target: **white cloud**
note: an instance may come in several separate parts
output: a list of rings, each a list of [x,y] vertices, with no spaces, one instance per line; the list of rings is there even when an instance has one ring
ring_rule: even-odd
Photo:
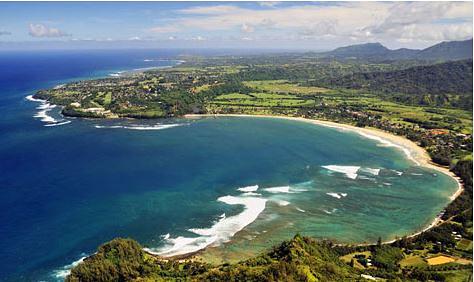
[[[137,36],[132,37],[129,38],[127,39],[133,41],[142,40],[142,38]]]
[[[435,29],[430,25],[417,24],[405,26],[396,34],[396,38],[401,42],[406,41],[412,41],[417,39],[421,39],[427,41],[441,41],[458,40],[462,40],[471,38],[473,33],[472,24],[465,23],[460,25],[442,25]]]
[[[238,11],[242,10],[239,7],[227,5],[218,5],[214,6],[207,6],[195,7],[187,9],[183,9],[178,12],[185,14],[204,15],[220,15],[238,12]]]
[[[70,36],[70,35],[56,28],[50,28],[43,24],[29,24],[29,34],[34,37],[61,37]]]
[[[259,4],[259,5],[263,7],[268,7],[272,8],[280,4],[282,2],[280,1],[261,1],[257,3]]]
[[[388,14],[383,21],[368,28],[373,33],[382,33],[398,29],[402,29],[408,26],[419,24],[426,24],[435,22],[440,20],[444,20],[468,18],[472,19],[472,4],[456,2],[416,2],[408,3],[404,2],[402,3],[398,3],[391,7]]]
[[[318,36],[329,35],[333,35],[337,34],[338,22],[337,20],[321,20],[323,21],[316,22],[308,27],[308,28],[302,31],[301,34],[308,36]]]
[[[243,23],[256,27],[262,25],[268,26],[270,22],[273,27],[284,28],[305,28],[312,25],[316,22],[322,21],[339,20],[344,22],[348,27],[353,26],[368,25],[374,22],[372,20],[373,8],[376,6],[387,6],[387,4],[379,3],[362,3],[356,6],[302,6],[298,6],[283,8],[279,8],[268,10],[254,10],[241,8],[230,6],[226,9],[219,5],[219,10],[224,10],[227,12],[220,14],[216,13],[198,17],[184,18],[178,21],[177,24],[188,28],[197,28],[207,30],[224,30],[242,26]],[[186,9],[187,13],[191,14],[202,15],[201,8]]]
[[[279,7],[274,5],[272,9],[252,9],[229,5],[203,6],[179,10],[177,14],[186,14],[173,21],[167,26],[154,28],[155,32],[169,32],[184,31],[192,33],[203,32],[214,32],[218,33],[223,31],[252,33],[261,35],[266,32],[281,38],[330,39],[363,41],[364,40],[401,42],[410,38],[419,42],[463,39],[472,35],[472,2],[345,2],[332,5],[310,5],[304,4],[287,7]],[[260,5],[272,5],[265,2],[259,2]]]
[[[181,29],[175,26],[157,26],[159,27],[154,27],[150,29],[151,32],[158,33],[168,33],[177,32]]]

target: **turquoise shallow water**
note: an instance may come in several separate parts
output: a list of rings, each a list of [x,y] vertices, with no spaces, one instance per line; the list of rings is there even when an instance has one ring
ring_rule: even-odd
[[[386,239],[407,234],[426,226],[447,203],[457,186],[453,179],[440,173],[413,165],[399,149],[379,146],[377,142],[352,133],[295,121],[261,118],[229,118],[192,120],[171,120],[157,126],[155,121],[96,121],[78,120],[37,133],[35,148],[45,148],[26,155],[16,153],[15,158],[27,157],[30,161],[18,164],[14,169],[21,169],[28,178],[14,180],[14,186],[22,191],[22,201],[35,207],[36,213],[26,226],[17,225],[16,234],[34,246],[43,246],[45,254],[52,259],[44,268],[61,270],[63,260],[75,261],[85,254],[90,254],[98,244],[118,236],[135,238],[155,252],[170,255],[194,251],[207,245],[225,244],[220,251],[231,250],[220,254],[224,259],[240,253],[253,253],[297,233],[346,242],[375,241],[379,236]],[[14,213],[22,207],[12,207]]]
[[[205,254],[231,259],[235,256],[252,254],[297,233],[346,242],[375,241],[379,236],[386,239],[411,233],[427,225],[449,201],[449,197],[456,189],[456,182],[449,177],[434,171],[416,166],[397,148],[380,146],[377,142],[352,133],[296,121],[262,118],[208,118],[195,120],[133,121],[109,121],[69,119],[70,123],[58,126],[48,127],[33,115],[37,114],[39,102],[27,101],[24,97],[45,84],[30,85],[25,89],[16,89],[27,82],[17,81],[8,88],[5,82],[0,102],[4,115],[0,122],[2,145],[0,149],[0,220],[1,224],[0,235],[0,280],[24,281],[57,280],[65,273],[65,266],[94,251],[98,245],[115,237],[131,237],[158,253],[171,254],[194,250],[209,244],[221,245]],[[57,118],[58,107],[47,113]],[[79,72],[76,76],[88,76]],[[19,79],[26,76],[14,75]]]

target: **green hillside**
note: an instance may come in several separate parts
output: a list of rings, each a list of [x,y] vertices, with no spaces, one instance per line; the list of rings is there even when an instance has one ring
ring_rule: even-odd
[[[138,243],[130,239],[116,239],[99,247],[98,252],[73,269],[66,281],[216,281],[354,281],[363,280],[357,270],[351,267],[338,258],[338,254],[332,249],[328,243],[318,242],[305,237],[295,236],[292,240],[286,241],[265,254],[231,265],[225,265],[214,266],[200,262],[164,260],[150,255],[143,251]]]

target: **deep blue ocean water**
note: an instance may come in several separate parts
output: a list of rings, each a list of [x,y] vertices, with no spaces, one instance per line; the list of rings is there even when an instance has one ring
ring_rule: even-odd
[[[441,210],[456,187],[453,180],[433,171],[416,167],[397,148],[377,146],[377,142],[355,134],[293,121],[255,118],[209,118],[192,120],[140,121],[111,121],[71,119],[71,123],[47,128],[44,122],[34,116],[40,103],[28,101],[24,98],[40,88],[50,87],[72,80],[99,77],[124,70],[167,65],[171,62],[157,61],[179,55],[177,51],[94,51],[16,52],[0,53],[0,193],[0,280],[9,281],[57,280],[65,266],[93,252],[99,244],[119,236],[133,238],[155,251],[172,250],[180,241],[190,248],[201,245],[217,234],[216,242],[221,243],[231,238],[237,230],[235,226],[246,227],[235,235],[235,245],[225,244],[223,250],[246,252],[245,248],[261,249],[267,247],[269,238],[276,242],[298,232],[312,236],[359,242],[407,234],[423,227]],[[59,109],[54,109],[49,113],[56,116]],[[252,220],[252,214],[260,216]]]

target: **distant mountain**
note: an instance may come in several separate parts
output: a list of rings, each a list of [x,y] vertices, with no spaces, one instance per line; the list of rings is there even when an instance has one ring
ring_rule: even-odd
[[[365,43],[367,44],[352,45],[338,48],[328,53],[331,55],[338,57],[355,57],[360,58],[358,57],[377,56],[382,56],[391,51],[379,43]]]
[[[404,48],[393,50],[387,48],[379,43],[370,43],[346,46],[347,47],[341,47],[329,52],[323,53],[323,55],[328,57],[345,58],[370,59],[381,60],[402,60],[413,59],[433,61],[443,61],[467,59],[472,58],[473,46],[473,39],[468,40],[444,42],[437,44],[422,50],[410,49]]]
[[[422,50],[417,54],[417,58],[421,59],[432,60],[459,60],[463,59],[472,58],[473,50],[473,41],[471,38],[470,40],[460,41],[443,42]]]

